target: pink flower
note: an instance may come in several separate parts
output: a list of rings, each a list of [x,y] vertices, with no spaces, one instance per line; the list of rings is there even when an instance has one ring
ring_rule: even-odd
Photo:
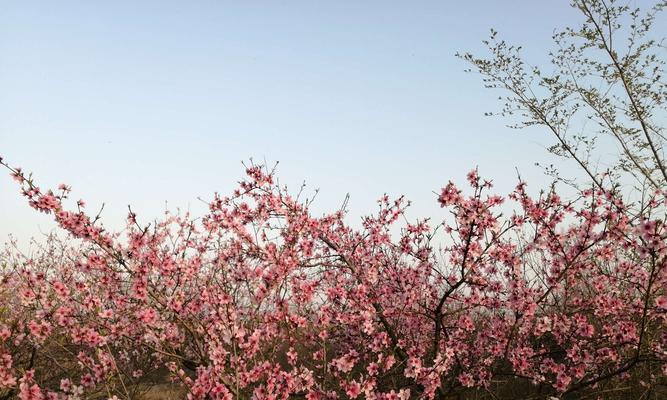
[[[15,170],[11,175],[14,180],[21,184],[23,184],[25,180],[22,169],[20,168],[15,168]]]
[[[361,385],[357,382],[353,380],[350,384],[345,385],[346,387],[346,393],[350,398],[354,399],[356,398],[360,395],[361,391]]]
[[[70,380],[68,379],[61,379],[60,384],[60,389],[64,392],[70,392],[72,389],[72,384]]]
[[[294,349],[295,348],[290,347],[289,351],[287,352],[287,356],[289,364],[294,366],[296,363],[298,355]]]
[[[2,354],[0,357],[0,388],[7,388],[14,387],[17,382],[12,370],[13,361],[11,355],[7,354]]]
[[[463,373],[459,375],[458,379],[461,384],[465,387],[470,387],[474,386],[474,381],[472,375],[469,373]]]
[[[11,336],[11,332],[8,327],[4,325],[0,325],[0,339],[4,341],[6,341]]]
[[[156,321],[157,315],[154,309],[150,308],[146,308],[141,310],[136,313],[137,318],[142,322],[146,324],[151,324]]]
[[[438,200],[442,207],[452,205],[458,203],[462,198],[460,192],[452,182],[449,182],[443,189],[442,187],[441,193]]]
[[[347,354],[337,359],[335,359],[330,363],[342,372],[347,372],[351,371],[355,364],[357,355],[356,351],[352,350]]]
[[[558,373],[557,376],[557,381],[555,385],[556,390],[560,392],[564,392],[568,387],[570,383],[572,378],[568,376],[564,373]]]
[[[30,370],[25,372],[23,377],[20,379],[19,392],[18,398],[21,400],[45,400],[45,396],[42,392],[41,388],[36,384],[34,382],[34,370]]]
[[[81,379],[81,385],[87,388],[91,388],[94,384],[94,380],[91,374],[85,374]]]
[[[38,342],[43,342],[46,338],[52,331],[52,326],[48,322],[43,320],[39,322],[32,320],[28,323],[28,327],[32,336],[34,336]]]

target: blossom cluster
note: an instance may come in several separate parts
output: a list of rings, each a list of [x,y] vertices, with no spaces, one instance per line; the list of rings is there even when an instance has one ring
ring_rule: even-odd
[[[136,398],[160,377],[165,377],[189,399],[283,399],[300,396],[310,399],[378,399],[441,398],[470,391],[497,392],[499,384],[524,382],[521,390],[555,397],[636,378],[646,387],[665,382],[667,374],[667,230],[665,226],[665,193],[656,191],[640,209],[624,202],[615,191],[583,190],[576,199],[565,201],[553,189],[531,197],[522,181],[506,198],[491,193],[492,184],[471,171],[466,191],[449,182],[436,200],[450,213],[436,224],[427,219],[405,223],[395,235],[409,203],[382,197],[378,213],[364,218],[359,229],[347,224],[342,210],[320,216],[312,215],[308,204],[275,183],[273,172],[255,164],[247,168],[247,177],[229,197],[215,194],[204,217],[167,213],[164,219],[142,226],[131,212],[124,232],[111,234],[86,212],[81,200],[72,211],[65,206],[71,189],[63,184],[57,191],[43,191],[20,170],[9,167],[32,208],[50,215],[72,239],[53,238],[29,256],[10,246],[0,258],[0,396],[27,399]]]

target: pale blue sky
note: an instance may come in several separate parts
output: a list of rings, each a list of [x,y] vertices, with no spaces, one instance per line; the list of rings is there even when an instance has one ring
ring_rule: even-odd
[[[147,220],[158,216],[167,200],[170,208],[189,206],[197,215],[203,208],[197,197],[210,198],[213,191],[230,192],[243,172],[240,161],[250,158],[280,161],[279,178],[296,189],[302,180],[321,189],[317,203],[320,211],[337,207],[349,191],[352,219],[375,209],[375,200],[384,193],[407,195],[414,202],[413,216],[441,216],[433,193],[451,179],[462,183],[466,172],[478,165],[482,174],[495,180],[500,191],[509,191],[516,181],[515,167],[537,187],[546,181],[533,162],[545,159],[547,136],[509,130],[503,120],[483,117],[483,112],[497,109],[496,94],[483,89],[478,76],[462,72],[467,66],[453,55],[458,51],[481,52],[480,42],[493,26],[508,40],[524,45],[527,56],[542,62],[553,30],[578,20],[566,1],[440,1],[442,2],[398,1],[272,2],[0,1],[0,153],[10,162],[33,172],[44,189],[64,182],[74,186],[73,197],[86,199],[92,209],[106,201],[104,220],[109,227],[118,227],[129,203]],[[5,172],[0,175],[0,234],[24,237],[51,229],[50,218],[30,210]]]

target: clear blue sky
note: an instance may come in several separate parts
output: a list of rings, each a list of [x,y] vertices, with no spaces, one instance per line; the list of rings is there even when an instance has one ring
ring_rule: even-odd
[[[532,163],[546,158],[545,135],[509,130],[503,120],[483,117],[483,111],[496,110],[496,94],[482,89],[479,76],[464,73],[465,64],[453,55],[458,51],[482,52],[480,42],[493,26],[510,41],[524,45],[528,57],[543,62],[553,29],[579,21],[567,1],[379,1],[281,2],[24,1],[0,2],[0,152],[8,161],[33,172],[44,189],[64,182],[74,186],[73,197],[87,200],[91,210],[105,202],[104,222],[116,229],[130,204],[147,220],[158,216],[168,200],[169,208],[190,208],[197,214],[204,208],[196,197],[209,198],[214,191],[230,192],[242,174],[241,159],[280,161],[279,178],[296,189],[302,181],[319,190],[318,210],[337,208],[348,191],[352,219],[375,209],[375,200],[384,193],[407,195],[414,202],[413,216],[441,216],[433,193],[451,179],[462,183],[466,172],[478,165],[482,174],[495,180],[500,191],[509,191],[516,181],[515,167],[537,187],[547,181]],[[12,231],[19,239],[52,229],[50,218],[31,211],[6,173],[0,175],[0,239]]]

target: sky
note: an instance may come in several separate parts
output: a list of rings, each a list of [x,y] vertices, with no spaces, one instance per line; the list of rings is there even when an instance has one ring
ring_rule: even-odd
[[[41,188],[55,187],[61,182],[73,186],[72,199],[84,198],[93,213],[104,203],[103,222],[112,229],[121,228],[129,203],[144,222],[160,216],[163,209],[183,208],[200,215],[214,192],[230,193],[243,174],[242,160],[278,162],[279,181],[296,190],[304,180],[310,191],[319,189],[314,212],[337,209],[348,192],[351,220],[377,209],[375,201],[386,192],[391,196],[405,194],[413,203],[411,217],[442,216],[434,193],[451,180],[463,184],[466,172],[477,166],[483,176],[493,179],[500,194],[512,190],[519,169],[523,178],[538,187],[549,181],[533,163],[549,159],[544,146],[552,142],[545,133],[510,130],[503,119],[483,117],[483,112],[498,110],[497,93],[483,89],[480,76],[463,72],[468,66],[454,55],[461,50],[485,55],[481,42],[493,27],[510,42],[523,45],[528,58],[543,63],[554,29],[577,24],[579,16],[565,1],[338,1],[322,2],[290,1],[258,2],[79,1],[0,1],[0,154],[10,163],[32,172]],[[12,234],[20,240],[52,230],[54,226],[49,217],[31,210],[8,175],[0,172],[0,241]]]

